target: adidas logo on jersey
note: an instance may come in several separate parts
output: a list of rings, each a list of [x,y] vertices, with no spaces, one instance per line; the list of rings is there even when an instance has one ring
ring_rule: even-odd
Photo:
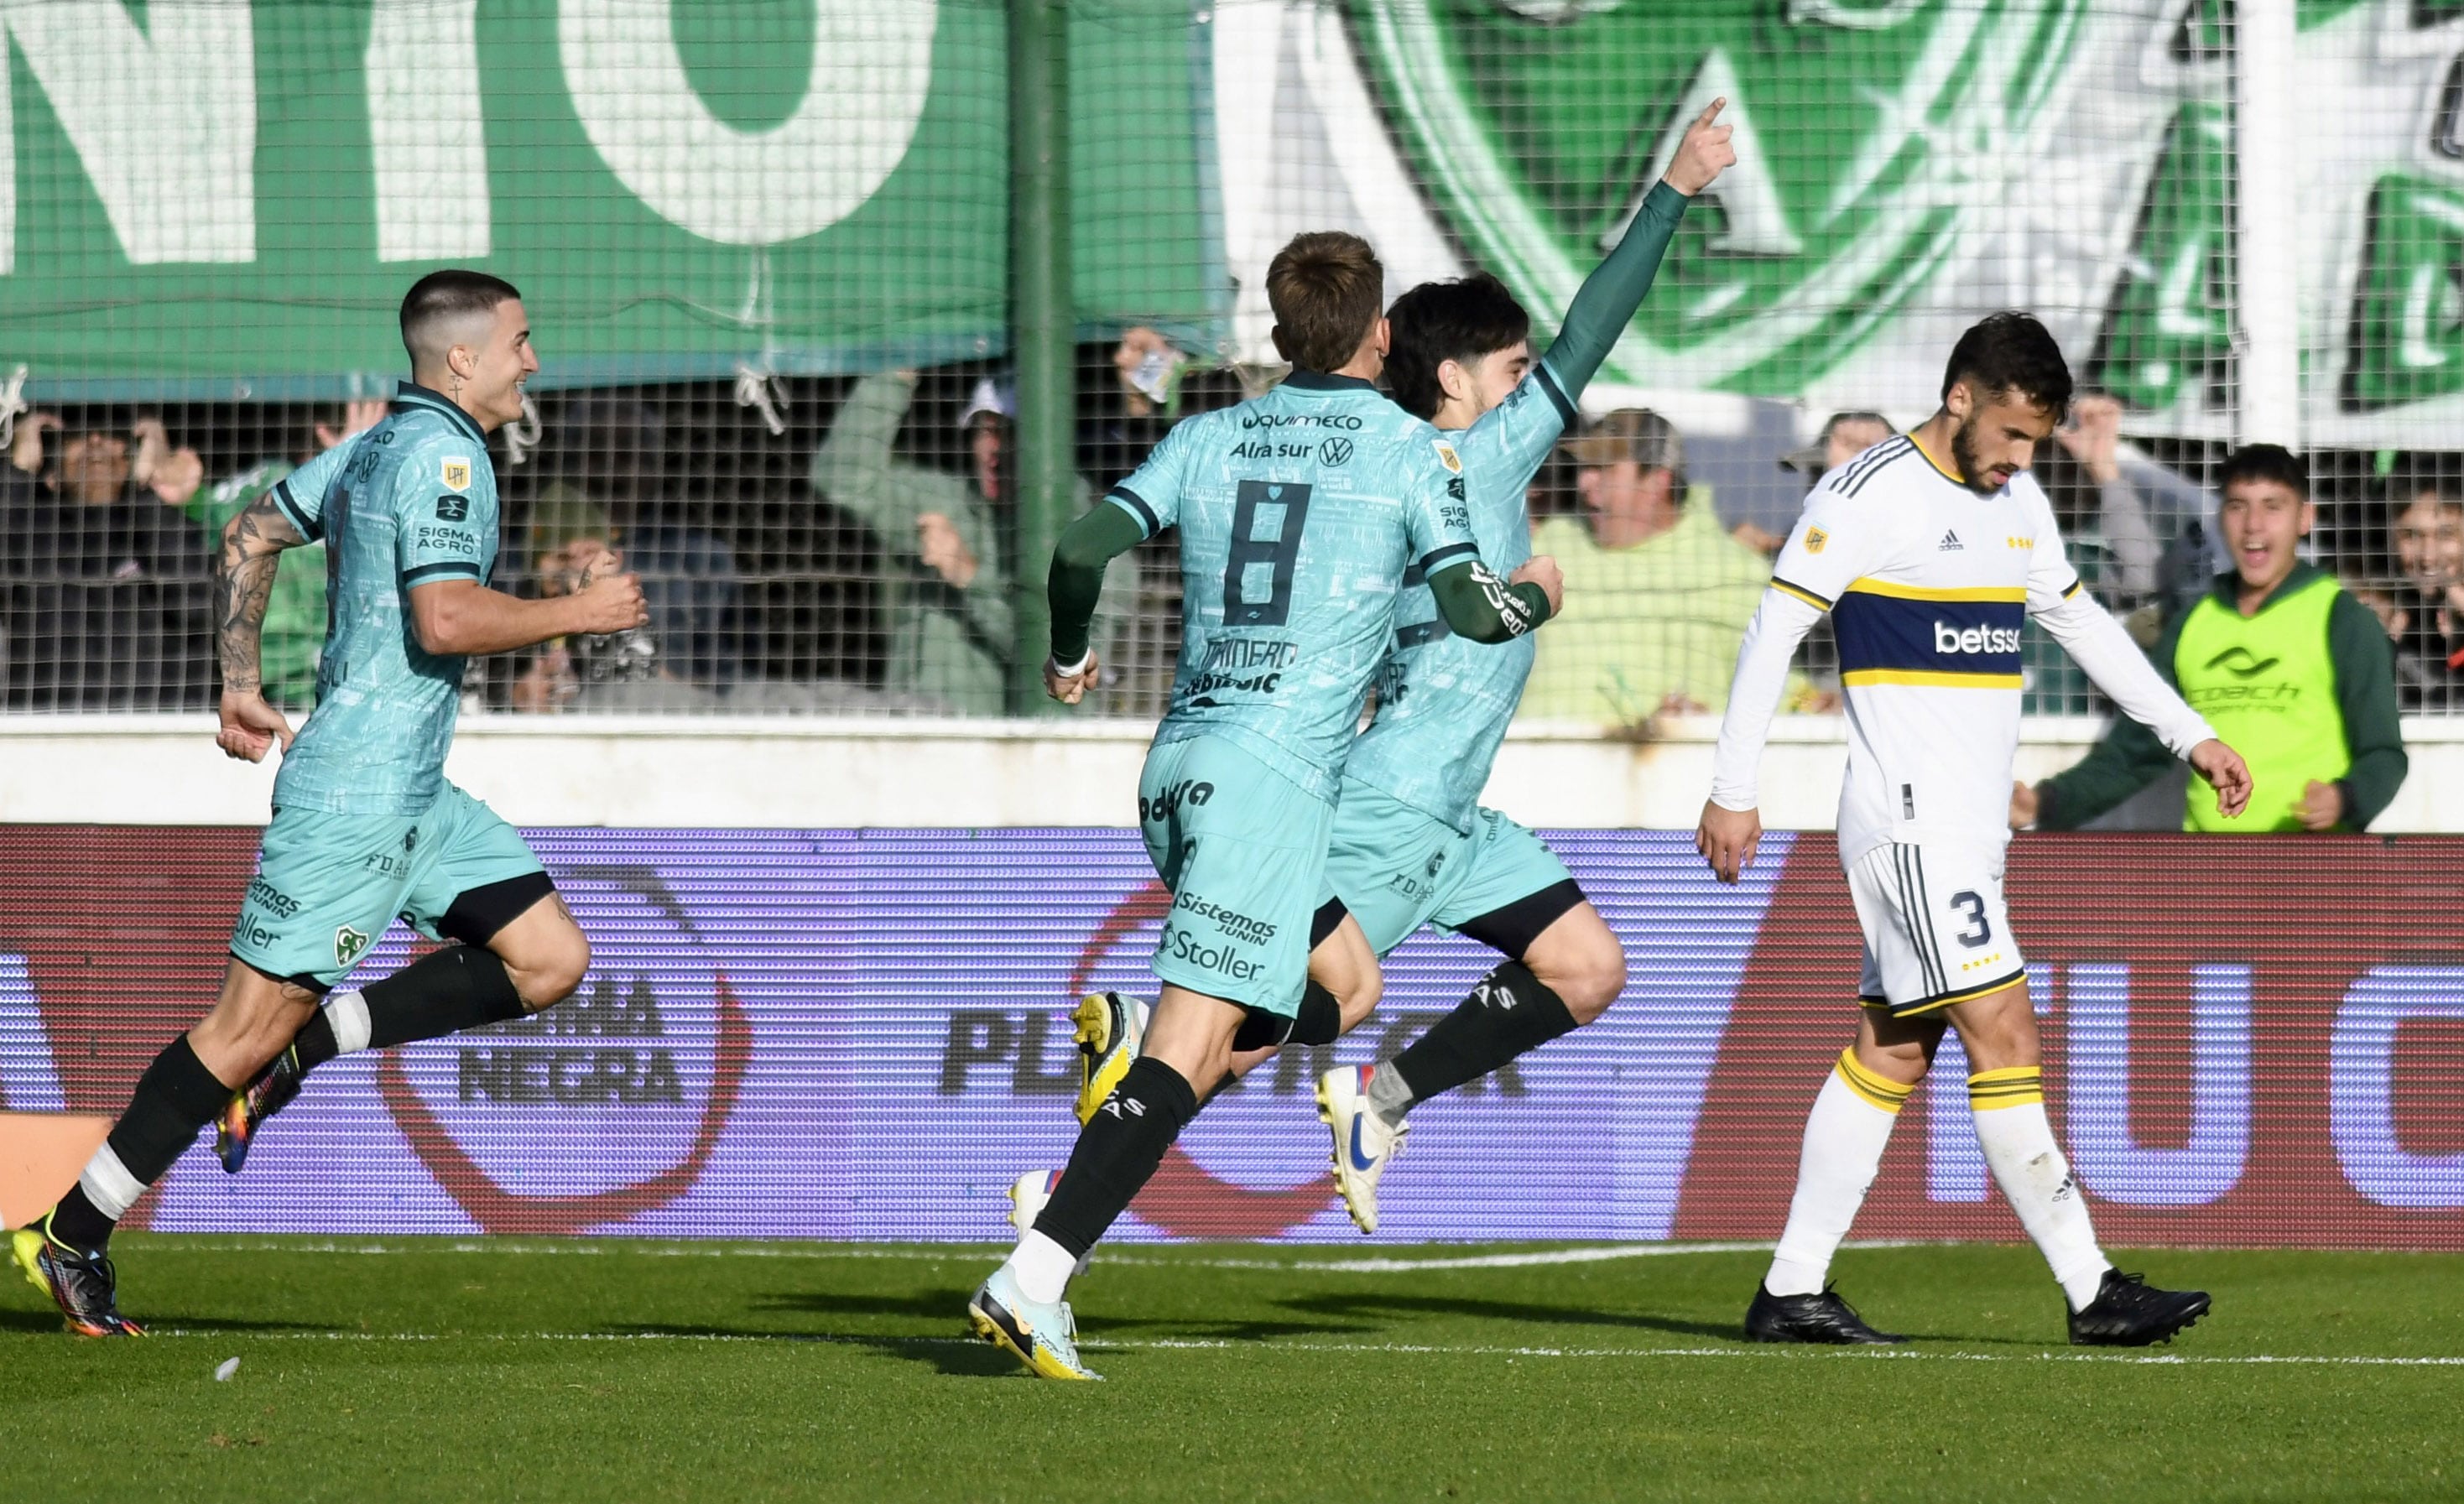
[[[1963,547],[1954,531],[1947,531],[1939,546],[1939,551],[1944,552],[1963,551]]]

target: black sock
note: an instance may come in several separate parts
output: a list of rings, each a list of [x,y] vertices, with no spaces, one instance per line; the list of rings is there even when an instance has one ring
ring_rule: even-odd
[[[1094,1245],[1153,1175],[1166,1150],[1198,1110],[1199,1102],[1190,1083],[1169,1065],[1145,1056],[1133,1062],[1122,1081],[1082,1131],[1061,1179],[1034,1227],[1076,1257]]]
[[[90,1253],[105,1248],[115,1225],[143,1189],[157,1182],[230,1101],[232,1089],[207,1070],[184,1035],[160,1053],[139,1079],[130,1101],[79,1183],[63,1197],[49,1217],[49,1232],[57,1241]]]
[[[341,1052],[330,1020],[321,1006],[294,1038],[290,1047],[297,1052],[298,1066],[302,1074],[336,1057]]]
[[[1453,1010],[1390,1062],[1417,1102],[1488,1074],[1539,1045],[1573,1030],[1578,1025],[1561,998],[1518,961],[1508,961],[1490,973]]]
[[[1303,997],[1286,1044],[1302,1046],[1317,1046],[1333,1043],[1342,1031],[1340,1005],[1333,995],[1313,979],[1306,984]]]
[[[484,948],[457,944],[432,952],[363,990],[369,1032],[365,1049],[383,1049],[523,1017],[529,1011],[517,992],[502,960]]]

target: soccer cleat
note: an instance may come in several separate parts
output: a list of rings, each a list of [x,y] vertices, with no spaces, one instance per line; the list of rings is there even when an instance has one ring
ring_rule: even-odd
[[[1777,1296],[1759,1285],[1745,1320],[1746,1335],[1752,1341],[1839,1345],[1894,1344],[1909,1341],[1905,1336],[1878,1331],[1863,1321],[1855,1309],[1829,1285],[1817,1295]]]
[[[285,1048],[243,1088],[233,1094],[217,1125],[217,1155],[226,1173],[236,1174],[241,1170],[255,1134],[264,1122],[298,1096],[306,1074],[299,1065],[296,1045]]]
[[[1039,1377],[1067,1381],[1097,1381],[1102,1377],[1084,1366],[1075,1347],[1074,1317],[1067,1300],[1039,1304],[1025,1299],[1005,1263],[988,1277],[970,1301],[967,1309],[971,1327],[978,1337],[1014,1355]]]
[[[1375,1066],[1338,1067],[1322,1075],[1317,1087],[1319,1117],[1332,1133],[1332,1162],[1337,1185],[1351,1217],[1364,1234],[1375,1234],[1378,1221],[1377,1184],[1384,1169],[1402,1150],[1409,1124],[1389,1127],[1369,1101],[1368,1090]]]
[[[116,1272],[110,1259],[102,1253],[81,1253],[55,1243],[38,1224],[14,1231],[11,1240],[12,1256],[30,1284],[49,1297],[59,1308],[70,1332],[90,1337],[144,1336],[143,1329],[119,1313],[115,1304]]]
[[[2211,1302],[2207,1292],[2169,1292],[2147,1285],[2143,1275],[2106,1269],[2096,1298],[2087,1308],[2069,1315],[2069,1341],[2075,1345],[2143,1346],[2170,1340],[2209,1312]]]
[[[1074,1110],[1082,1126],[1089,1123],[1120,1082],[1139,1054],[1151,1006],[1147,999],[1131,994],[1104,992],[1086,994],[1073,1012],[1074,1035],[1082,1058],[1082,1084]]]

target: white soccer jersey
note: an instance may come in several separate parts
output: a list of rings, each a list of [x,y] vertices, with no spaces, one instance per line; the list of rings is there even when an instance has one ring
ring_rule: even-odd
[[[2039,616],[2107,693],[2181,754],[2212,734],[2088,596],[2067,559],[2049,503],[2034,478],[2021,471],[1997,494],[1981,497],[1950,475],[1909,436],[1886,440],[1822,478],[1776,562],[1771,587],[1747,639],[1715,768],[1714,800],[1731,809],[1755,807],[1755,766],[1789,656],[1821,611],[1834,616],[1850,731],[1850,757],[1837,818],[1841,859],[1849,864],[1882,843],[2004,841],[2021,707],[2021,631],[2029,615]]]

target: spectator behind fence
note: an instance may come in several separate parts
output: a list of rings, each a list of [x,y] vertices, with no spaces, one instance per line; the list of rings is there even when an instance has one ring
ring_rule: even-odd
[[[1001,714],[1014,633],[1003,513],[1009,506],[1014,400],[988,379],[979,383],[959,419],[969,450],[965,477],[891,457],[892,446],[914,396],[917,373],[902,371],[865,378],[851,390],[812,463],[810,480],[816,490],[869,527],[883,554],[882,607],[889,639],[884,687],[929,697],[965,715]],[[1076,512],[1091,498],[1081,481]]]
[[[55,413],[33,413],[20,420],[8,466],[0,468],[0,582],[4,582],[9,706],[28,710],[193,708],[211,698],[209,554],[181,509],[202,483],[203,464],[193,449],[172,447],[159,419],[143,419],[124,431],[108,420],[64,425]],[[63,432],[55,467],[46,470],[44,433],[56,428]]]
[[[1539,641],[1536,663],[1520,709],[1529,716],[1636,727],[1656,714],[1721,709],[1742,636],[1770,577],[1770,561],[1721,529],[1706,488],[1687,489],[1682,439],[1669,421],[1646,409],[1618,409],[1565,444],[1588,520],[1558,516],[1535,529],[1533,550],[1556,557],[1565,576],[1565,610]]]
[[[285,552],[279,556],[264,620],[261,648],[264,697],[283,709],[303,710],[313,707],[319,662],[327,629],[327,559],[321,539]],[[320,413],[289,455],[269,457],[193,493],[180,509],[202,528],[207,550],[219,549],[224,525],[288,476],[299,464],[381,422],[390,410],[386,400],[357,400]]]
[[[541,644],[514,679],[509,692],[513,708],[529,713],[560,709],[691,711],[715,708],[718,701],[709,690],[683,681],[672,671],[654,614],[649,625],[604,636],[569,637]],[[549,486],[532,504],[525,540],[537,596],[543,599],[575,594],[607,574],[641,572],[638,560],[618,544],[623,540],[605,507],[561,481]]]
[[[2400,701],[2408,710],[2448,711],[2464,700],[2464,501],[2431,483],[2416,487],[2410,499],[2398,505],[2390,531],[2402,579],[2382,606],[2387,632],[2393,639]]]
[[[2364,830],[2390,802],[2406,775],[2390,645],[2375,615],[2328,575],[2296,556],[2315,519],[2305,463],[2276,445],[2255,445],[2235,452],[2223,464],[2219,529],[2235,563],[2200,600],[2169,621],[2153,656],[2158,668],[2248,761],[2255,784],[2249,807],[2238,818],[2225,819],[2195,786],[2188,800],[2184,829],[2244,832]],[[2119,720],[2082,763],[2034,787],[2014,785],[2012,824],[2076,830],[2164,775],[2174,760],[2152,734],[2134,721]]]

